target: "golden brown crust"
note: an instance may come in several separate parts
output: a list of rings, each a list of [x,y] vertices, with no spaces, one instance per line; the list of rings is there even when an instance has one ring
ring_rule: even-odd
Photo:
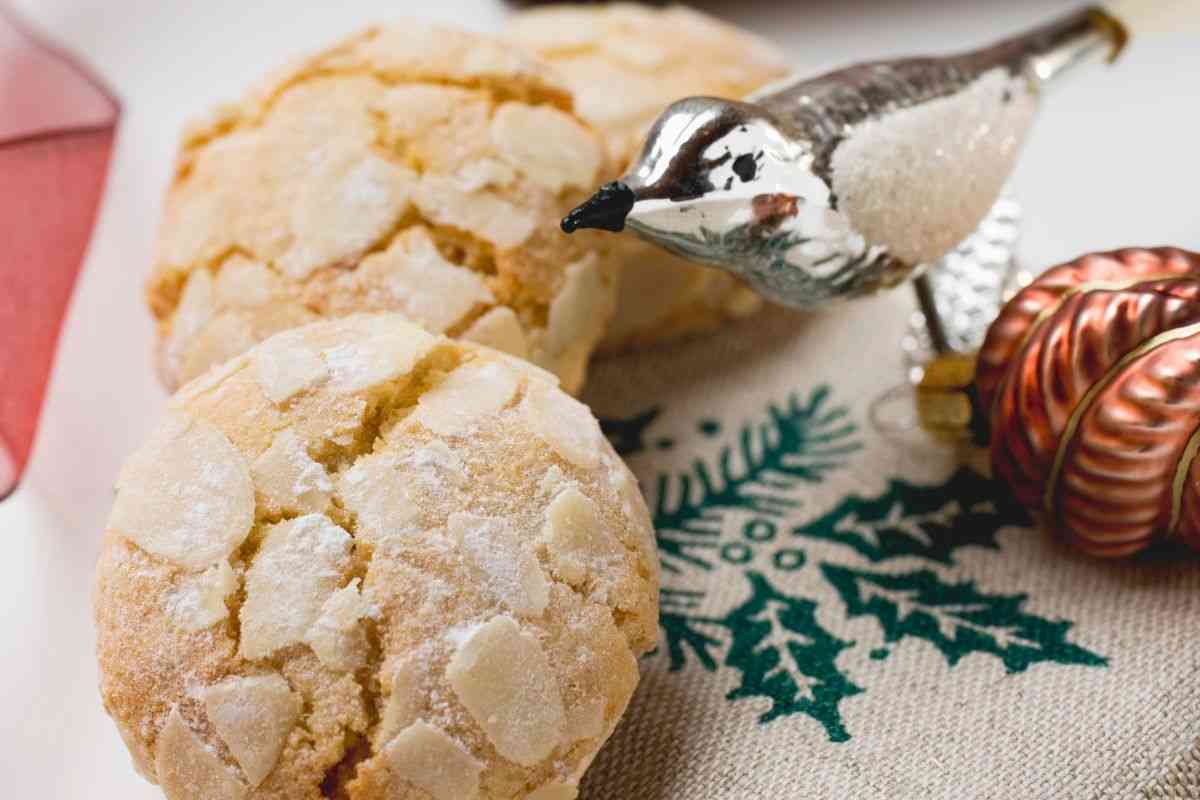
[[[95,611],[102,697],[143,774],[158,775],[158,739],[175,714],[168,753],[182,752],[188,768],[172,771],[170,780],[214,786],[250,799],[428,797],[476,785],[478,798],[521,798],[544,786],[573,786],[621,716],[637,682],[636,655],[654,646],[658,576],[649,516],[630,476],[584,407],[553,386],[552,377],[503,354],[424,333],[395,315],[356,315],[284,332],[182,389],[172,400],[172,426],[206,435],[157,436],[149,448],[194,448],[199,469],[162,478],[134,471],[138,492],[118,492],[114,517],[156,529],[108,531],[98,567]],[[188,475],[201,474],[213,490],[243,474],[207,460],[244,461],[255,482],[251,530],[221,536],[222,546],[182,563],[141,550],[133,541],[167,542],[197,536],[205,516],[135,515],[123,506],[171,501]],[[488,671],[493,642],[480,632],[514,624],[544,670],[537,687],[521,689],[521,673]],[[489,674],[547,702],[489,714],[497,696],[474,682]],[[446,676],[447,665],[470,643],[474,667]],[[431,763],[456,765],[451,775],[432,770]],[[171,800],[196,797],[177,788]]]

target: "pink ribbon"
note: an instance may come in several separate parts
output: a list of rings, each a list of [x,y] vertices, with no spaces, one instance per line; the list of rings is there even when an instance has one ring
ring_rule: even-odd
[[[86,68],[29,31],[0,6],[0,499],[13,490],[28,460],[62,322],[87,246],[102,191],[119,114],[119,103]]]

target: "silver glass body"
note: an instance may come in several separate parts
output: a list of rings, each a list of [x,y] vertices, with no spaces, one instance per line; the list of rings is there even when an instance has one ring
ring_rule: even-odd
[[[918,58],[859,65],[808,80],[792,80],[772,86],[743,102],[697,97],[676,102],[656,121],[641,156],[622,179],[637,197],[625,223],[640,236],[682,256],[734,272],[770,299],[792,307],[821,308],[833,301],[897,283],[948,252],[972,232],[997,199],[1044,86],[1077,64],[1114,55],[1124,39],[1118,23],[1093,10],[1085,10],[982,50],[943,58]]]

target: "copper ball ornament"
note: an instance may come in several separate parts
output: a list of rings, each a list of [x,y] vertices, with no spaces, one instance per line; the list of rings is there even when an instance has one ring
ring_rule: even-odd
[[[1070,543],[1095,556],[1116,557],[1134,554],[1159,539],[1175,537],[1200,550],[1200,390],[1200,254],[1170,248],[1130,249],[1086,256],[1047,271],[1010,299],[991,326],[978,356],[975,379],[976,407],[989,419],[991,459],[995,473],[1009,484],[1018,501],[1035,512]]]

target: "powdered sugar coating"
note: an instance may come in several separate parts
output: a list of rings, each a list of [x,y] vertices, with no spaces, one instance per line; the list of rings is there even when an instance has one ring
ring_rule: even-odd
[[[368,656],[368,645],[365,626],[361,622],[372,614],[372,608],[362,596],[360,590],[360,579],[355,578],[349,585],[332,593],[322,606],[320,614],[307,631],[304,640],[312,649],[323,665],[333,670],[351,672],[364,667]]]
[[[228,562],[223,560],[199,574],[184,577],[177,588],[165,597],[165,607],[167,614],[174,623],[185,630],[193,632],[208,628],[228,617],[227,598],[236,591],[241,582]]]
[[[254,511],[253,489],[246,460],[218,428],[182,415],[173,415],[126,464],[118,481],[117,496],[108,525],[148,551],[191,569],[202,569],[233,553],[250,532]]]
[[[480,420],[497,413],[510,403],[517,391],[519,375],[503,363],[493,361],[476,365],[467,365],[455,371],[432,390],[422,395],[410,419],[441,436],[464,435]]]
[[[359,268],[359,278],[378,286],[380,292],[386,292],[397,311],[432,331],[441,332],[453,326],[476,308],[495,305],[495,299],[483,276],[467,268],[455,264],[442,256],[426,228],[413,228],[397,236],[386,250],[371,255],[364,259]]]
[[[260,503],[276,513],[323,513],[329,505],[333,489],[332,482],[324,466],[312,459],[298,435],[290,428],[276,434],[270,447],[254,461],[251,470]]]
[[[279,674],[269,674],[249,677],[233,677],[203,690],[206,715],[213,725],[222,742],[229,748],[250,786],[259,786],[273,769],[288,737],[302,712],[302,700]]]
[[[254,364],[259,384],[268,398],[277,404],[285,403],[298,393],[314,386],[329,377],[329,368],[317,353],[293,342],[294,337],[278,337],[272,340],[272,347],[280,352],[267,349],[258,351]]]
[[[177,415],[219,432],[253,477],[257,492],[248,533],[225,561],[196,572],[145,550],[118,530],[109,530],[98,570],[96,614],[103,697],[141,771],[173,777],[159,744],[187,753],[217,796],[320,799],[323,783],[350,800],[402,797],[508,798],[567,795],[616,724],[637,682],[636,656],[655,644],[658,578],[647,511],[628,490],[632,480],[585,408],[553,386],[553,379],[496,351],[430,336],[397,316],[353,316],[285,332],[288,348],[267,342],[182,391],[171,401]],[[267,396],[254,363],[268,354],[294,352],[297,345],[329,361],[370,350],[370,380],[326,379],[279,404]],[[445,427],[420,421],[421,408],[467,408],[479,396],[500,398]],[[555,501],[583,514],[565,538],[545,534]],[[568,416],[573,434],[561,432],[530,411]],[[302,708],[293,726],[286,723],[293,696]],[[172,800],[204,796],[178,789]],[[514,649],[523,669],[511,671]]]
[[[270,526],[264,531],[262,545],[246,572],[246,598],[241,610],[241,656],[251,660],[265,658],[282,648],[302,641],[310,628],[320,617],[323,607],[340,584],[350,565],[351,536],[323,515],[311,514]]]
[[[402,21],[390,27],[368,29],[281,71],[237,104],[224,107],[186,134],[167,198],[148,295],[160,332],[160,373],[172,389],[279,331],[317,319],[374,311],[402,312],[434,333],[462,334],[489,310],[509,310],[521,336],[513,336],[510,325],[489,344],[504,346],[571,380],[568,389],[578,391],[586,363],[612,313],[617,280],[607,261],[599,266],[593,300],[596,312],[568,343],[544,335],[548,307],[564,289],[564,266],[578,261],[603,240],[597,235],[561,236],[557,221],[608,175],[602,139],[574,114],[569,95],[549,69],[510,43],[415,21]],[[281,403],[289,383],[269,379],[267,393]]]
[[[509,353],[519,358],[526,358],[528,354],[528,344],[526,336],[515,313],[511,309],[504,307],[496,307],[487,312],[473,323],[462,335],[462,340],[480,344]]]
[[[352,393],[386,383],[411,372],[414,366],[434,346],[435,338],[429,334],[403,335],[387,328],[372,325],[365,332],[365,336],[331,346],[323,350],[321,354],[331,373],[331,382],[337,392]]]
[[[560,456],[577,467],[591,469],[600,463],[600,442],[604,439],[597,423],[586,406],[545,385],[534,385],[527,393],[520,408],[523,418],[534,434],[544,441]]]
[[[668,104],[683,97],[701,95],[739,99],[788,73],[787,62],[769,42],[703,13],[679,5],[658,9],[632,4],[610,4],[586,9],[563,4],[530,9],[511,18],[506,34],[545,59],[561,73],[574,94],[580,114],[604,133],[614,161],[623,166],[638,153],[648,128]]]
[[[357,517],[357,539],[370,544],[375,544],[387,538],[418,534],[419,509],[412,496],[402,460],[393,454],[379,454],[362,457],[351,467],[340,474],[338,480],[338,490],[346,509]]]
[[[386,760],[388,773],[425,792],[435,800],[476,800],[479,796],[479,776],[485,766],[472,756],[465,747],[442,730],[419,719],[396,735],[385,748],[383,755]]]
[[[549,582],[529,543],[523,542],[517,532],[502,518],[487,518],[457,511],[451,515],[448,522],[448,533],[462,549],[467,561],[478,574],[488,591],[519,615],[537,617],[543,613],[549,600]]]
[[[623,556],[620,546],[603,535],[604,522],[595,503],[574,486],[568,486],[557,494],[547,509],[541,542],[545,548],[551,568],[568,583],[580,590],[603,597],[611,588],[610,573],[617,575],[619,570],[610,569],[618,564]]]
[[[564,715],[561,694],[547,658],[536,636],[522,629],[512,617],[501,614],[476,627],[457,644],[446,670],[447,677],[455,693],[501,755],[525,766],[535,765],[553,751],[563,741]]]
[[[179,797],[203,797],[207,800],[242,800],[249,796],[247,789],[236,776],[233,770],[224,764],[217,754],[205,744],[189,726],[177,709],[172,709],[157,742],[155,773],[158,781],[169,800]]]

